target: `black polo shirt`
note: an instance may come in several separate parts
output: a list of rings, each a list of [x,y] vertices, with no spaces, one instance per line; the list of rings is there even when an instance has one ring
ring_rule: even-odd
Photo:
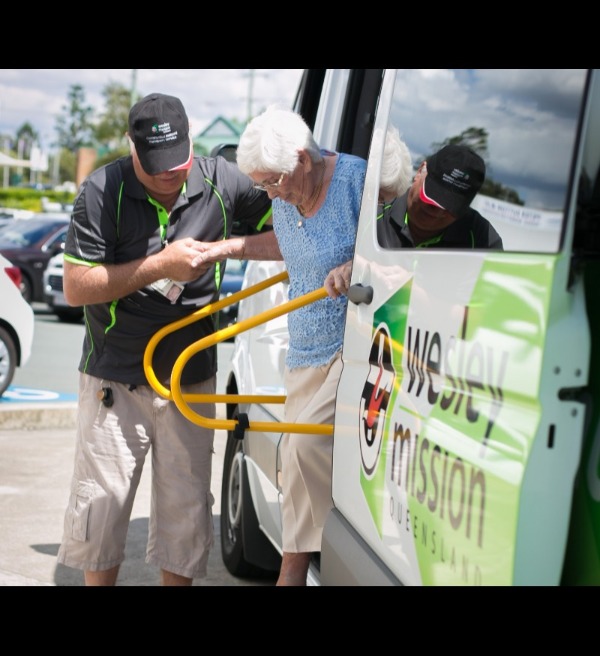
[[[253,189],[252,180],[223,158],[196,157],[188,178],[173,208],[162,238],[158,208],[148,200],[146,191],[135,175],[131,157],[125,157],[96,170],[83,182],[75,202],[65,248],[65,259],[83,265],[125,263],[160,251],[164,238],[170,242],[188,237],[209,242],[229,238],[235,223],[237,233],[249,233],[272,228],[264,223],[271,216],[270,201],[264,192]],[[208,303],[218,300],[220,283],[224,272],[224,263],[216,263],[201,277],[187,284],[180,298],[173,304],[149,286],[112,302],[85,306],[86,327],[80,371],[109,380],[138,385],[148,384],[143,367],[144,352],[149,340],[160,328],[195,311]],[[215,331],[216,315],[210,315],[162,338],[155,351],[152,366],[158,379],[167,385],[175,361],[186,347]],[[181,384],[201,382],[213,376],[217,369],[216,345],[197,353],[182,370]]]
[[[474,209],[469,207],[465,214],[447,227],[441,235],[416,246],[422,248],[466,248],[503,249],[502,239],[490,222]],[[409,228],[410,216],[407,224],[405,220],[407,209],[408,191],[403,196],[396,198],[391,206],[387,207],[382,215],[377,218],[377,235],[379,244],[384,247],[392,249],[406,247],[415,247]]]

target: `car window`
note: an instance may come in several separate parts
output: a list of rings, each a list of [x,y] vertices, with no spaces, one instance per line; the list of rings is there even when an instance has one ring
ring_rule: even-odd
[[[471,205],[492,223],[502,238],[505,250],[532,252],[556,252],[560,247],[562,222],[567,202],[567,193],[586,78],[586,70],[558,69],[434,69],[399,69],[396,74],[390,118],[390,123],[397,127],[410,150],[415,170],[426,157],[448,143],[464,143],[480,153],[486,163],[486,181]]]
[[[9,224],[0,229],[0,242],[8,244],[13,244],[20,247],[24,247],[29,246],[37,242],[45,236],[49,231],[50,227],[55,227],[59,224],[54,224],[46,220],[33,219],[14,220]]]
[[[43,247],[47,250],[53,247],[54,245],[61,244],[64,249],[64,244],[66,240],[68,229],[66,226],[65,228],[61,230],[52,236],[46,243]]]

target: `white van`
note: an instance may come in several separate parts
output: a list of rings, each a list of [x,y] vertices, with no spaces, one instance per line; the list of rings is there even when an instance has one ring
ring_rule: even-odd
[[[306,69],[294,106],[308,121],[320,146],[368,158],[354,260],[334,425],[333,508],[325,525],[321,556],[311,566],[309,583],[325,585],[547,585],[600,583],[600,434],[599,427],[600,307],[596,299],[600,273],[600,76],[599,70]],[[445,143],[467,143],[483,154],[487,167],[486,183],[472,205],[490,220],[503,240],[504,250],[424,248],[388,249],[378,243],[376,226],[379,179],[384,139],[389,124],[397,126],[410,149],[415,166]],[[270,402],[227,402],[227,417],[236,421],[228,437],[222,489],[221,544],[224,562],[231,573],[244,577],[278,570],[281,549],[279,431],[254,428],[282,420],[283,405]],[[237,336],[227,392],[233,395],[285,395],[282,378],[287,336],[284,314]],[[284,281],[240,301],[238,323],[288,300]],[[283,265],[261,262],[248,265],[244,287],[273,276]]]

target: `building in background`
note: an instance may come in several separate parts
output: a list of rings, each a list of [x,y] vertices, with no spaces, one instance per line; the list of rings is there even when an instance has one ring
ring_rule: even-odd
[[[237,144],[246,125],[234,120],[229,120],[219,115],[201,132],[193,138],[195,155],[209,156],[215,147],[224,144]]]

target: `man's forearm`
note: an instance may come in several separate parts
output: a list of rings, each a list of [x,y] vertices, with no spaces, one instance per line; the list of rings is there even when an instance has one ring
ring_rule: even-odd
[[[68,303],[75,306],[107,302],[127,295],[147,285],[161,277],[160,270],[156,265],[156,258],[147,257],[126,263],[115,265],[85,266],[72,264],[66,261],[64,265],[64,294]]]
[[[225,240],[208,244],[204,244],[203,251],[195,260],[196,263],[208,263],[217,261],[221,261],[227,258],[250,260],[275,260],[279,261],[283,259],[274,232],[271,230],[262,234],[239,237],[235,237]]]

